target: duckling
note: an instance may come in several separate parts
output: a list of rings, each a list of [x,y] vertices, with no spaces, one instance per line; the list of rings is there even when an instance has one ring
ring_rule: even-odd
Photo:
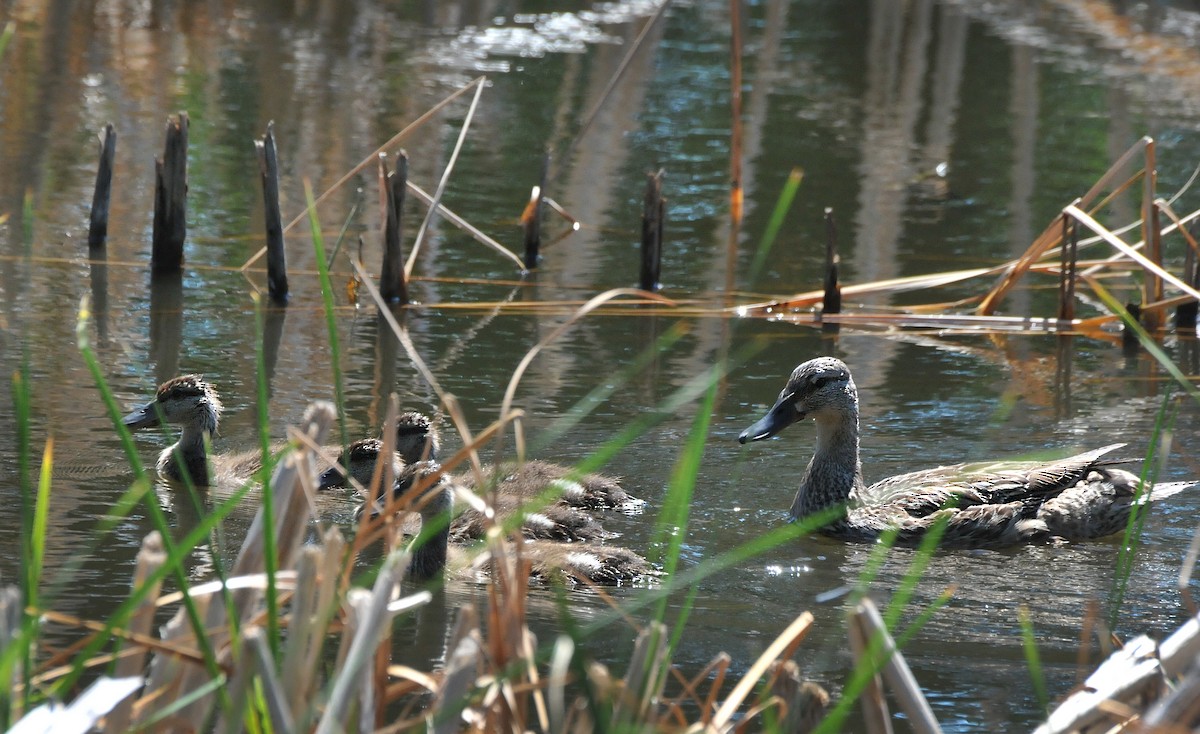
[[[585,512],[565,504],[555,503],[534,512],[527,512],[522,519],[522,535],[527,538],[571,542],[600,540],[610,536],[597,521]],[[346,485],[346,479],[341,467],[346,467],[351,477],[365,487],[370,485],[377,461],[383,450],[383,442],[378,439],[362,439],[352,443],[347,450],[340,454],[336,463],[320,475],[318,488],[322,490]],[[452,519],[450,527],[450,542],[461,543],[479,540],[485,537],[488,524],[484,513],[475,508],[469,508]],[[494,509],[501,519],[510,516],[519,510],[524,498],[500,494]],[[399,477],[405,468],[420,463],[419,454],[414,452],[411,446],[405,446],[405,453],[415,459],[407,464],[400,459],[401,451],[393,456],[392,476]]]
[[[166,381],[158,388],[155,399],[139,407],[124,417],[123,424],[132,430],[154,427],[162,423],[179,425],[183,428],[178,442],[160,452],[156,467],[159,476],[167,482],[183,483],[186,475],[196,486],[208,486],[216,483],[216,478],[207,453],[207,446],[217,429],[223,407],[215,388],[199,374],[188,374]],[[223,458],[220,468],[220,474],[235,478],[247,478],[261,468],[261,455],[253,451]]]
[[[519,500],[532,500],[544,495],[551,487],[561,492],[561,504],[588,510],[611,509],[632,513],[640,511],[646,505],[645,501],[629,495],[624,489],[617,478],[595,473],[574,477],[570,467],[539,460],[531,460],[520,464],[502,464],[499,473],[503,474],[497,489],[499,495]],[[414,463],[423,459],[438,460],[440,451],[440,437],[430,417],[418,412],[406,412],[399,416],[396,425],[396,451],[406,463]],[[466,476],[455,479],[461,486],[478,493],[474,476]],[[484,467],[483,476],[495,476],[498,472],[492,467]]]
[[[789,514],[792,522],[835,509],[836,514],[820,529],[824,534],[849,541],[874,542],[886,530],[896,530],[898,544],[916,545],[939,520],[946,523],[940,543],[944,547],[991,548],[1041,542],[1100,538],[1125,528],[1133,506],[1175,494],[1196,482],[1159,483],[1138,496],[1139,477],[1115,466],[1130,461],[1101,458],[1124,444],[1110,445],[1050,463],[1002,462],[945,466],[891,477],[866,487],[859,454],[859,408],[856,388],[846,364],[832,357],[818,357],[797,366],[769,413],[740,434],[740,443],[773,437],[792,423],[811,417],[816,424],[817,448],[803,475]]]
[[[403,466],[392,489],[397,502],[414,504],[421,517],[422,529],[431,528],[431,532],[415,550],[410,563],[409,576],[418,581],[426,581],[440,576],[449,568],[453,574],[479,576],[484,573],[486,555],[473,559],[459,546],[449,546],[451,531],[446,519],[453,509],[453,487],[436,462],[426,460]],[[595,544],[562,543],[544,540],[529,540],[522,543],[519,550],[523,558],[531,561],[531,579],[543,582],[559,581],[572,586],[585,580],[595,584],[618,586],[658,576],[659,572],[641,556],[625,548]],[[371,512],[378,512],[377,503],[372,503]],[[509,545],[504,550],[518,551]],[[420,491],[420,498],[411,496]]]

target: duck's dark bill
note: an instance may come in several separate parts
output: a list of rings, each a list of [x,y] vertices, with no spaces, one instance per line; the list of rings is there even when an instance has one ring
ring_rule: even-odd
[[[751,441],[757,441],[772,437],[803,416],[796,410],[795,399],[790,395],[779,400],[768,412],[765,416],[742,432],[738,439],[741,444]]]
[[[123,418],[123,424],[133,430],[158,426],[160,423],[155,401],[151,401],[133,411]]]

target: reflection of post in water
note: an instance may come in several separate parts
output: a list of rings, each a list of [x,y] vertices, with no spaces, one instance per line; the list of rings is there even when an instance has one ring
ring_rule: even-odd
[[[396,366],[399,349],[399,341],[388,322],[381,313],[376,319],[376,336],[372,400],[368,410],[368,418],[372,426],[382,425],[382,414],[385,409],[388,398],[395,390]],[[398,324],[403,327],[407,312],[405,308],[394,306],[390,309]]]
[[[1060,420],[1070,417],[1072,413],[1072,400],[1073,334],[1058,334],[1057,339],[1057,354],[1054,395],[1056,420]]]
[[[107,343],[107,326],[108,306],[107,302],[108,284],[107,262],[102,259],[93,259],[90,263],[90,273],[92,317],[96,325],[99,346],[104,347]]]
[[[155,366],[156,381],[161,383],[179,374],[179,358],[182,341],[182,270],[152,274],[150,288],[150,357]]]
[[[269,399],[273,394],[272,388],[273,378],[276,368],[286,315],[286,307],[281,307],[266,306],[263,312],[262,343],[264,370],[264,378],[266,382],[266,392]]]

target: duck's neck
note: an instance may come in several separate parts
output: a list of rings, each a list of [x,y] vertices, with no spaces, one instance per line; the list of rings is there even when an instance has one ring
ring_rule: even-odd
[[[450,492],[447,488],[439,486],[434,490],[436,493],[420,512],[422,523],[421,531],[417,538],[409,570],[410,577],[418,581],[428,580],[441,574],[447,565],[448,547],[450,532],[449,526],[453,500]]]
[[[802,477],[800,486],[791,508],[791,520],[799,520],[830,508],[846,508],[853,494],[860,492],[864,486],[859,451],[859,431],[858,414],[856,409],[846,413],[827,413],[816,416],[816,450]]]
[[[197,486],[206,486],[210,484],[210,468],[208,463],[207,446],[210,442],[215,428],[214,422],[206,421],[185,425],[178,442],[164,450],[160,455],[157,466],[158,473],[171,481],[180,482],[190,481]]]

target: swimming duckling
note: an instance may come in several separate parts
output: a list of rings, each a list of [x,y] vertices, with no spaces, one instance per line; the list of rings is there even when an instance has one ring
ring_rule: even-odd
[[[629,495],[616,478],[596,473],[573,476],[573,468],[540,460],[529,460],[519,465],[506,463],[501,465],[498,494],[516,500],[533,500],[543,495],[551,488],[559,490],[562,504],[589,510],[614,509],[626,512],[638,512],[646,505],[645,501]],[[396,425],[396,451],[406,463],[414,463],[423,459],[438,460],[440,451],[440,437],[430,417],[418,412],[405,412],[399,416]],[[473,492],[481,493],[474,476],[461,476],[454,481]],[[482,473],[486,477],[498,474],[493,467],[485,466]]]
[[[1053,462],[999,462],[947,466],[896,476],[865,486],[859,454],[859,416],[857,391],[847,366],[836,358],[820,357],[797,366],[769,413],[738,436],[741,443],[769,438],[796,421],[811,417],[816,424],[817,448],[803,475],[789,515],[792,522],[837,508],[837,515],[821,529],[824,534],[849,541],[874,542],[887,529],[897,530],[897,543],[915,546],[938,521],[947,522],[940,543],[948,547],[984,548],[1057,540],[1083,540],[1106,536],[1125,528],[1133,506],[1145,503],[1152,496],[1149,484],[1138,498],[1139,477],[1115,466],[1129,461],[1101,458],[1124,444],[1115,444]],[[1195,483],[1161,483],[1153,487],[1153,499],[1168,497]]]
[[[472,559],[461,546],[449,546],[451,534],[447,516],[453,513],[453,487],[436,462],[420,461],[401,468],[393,488],[395,502],[414,504],[421,517],[422,529],[431,528],[429,536],[414,550],[409,571],[411,578],[422,581],[438,577],[449,567],[454,574],[478,576],[486,571],[485,556]],[[596,544],[565,543],[543,540],[527,540],[519,546],[522,557],[531,561],[531,578],[538,581],[561,581],[571,586],[584,580],[603,585],[622,585],[659,575],[658,571],[639,555],[627,549]],[[371,512],[379,512],[378,503],[372,503]],[[421,492],[420,498],[412,496],[413,492]]]
[[[123,418],[124,425],[133,430],[158,426],[163,423],[182,426],[179,441],[160,452],[156,467],[159,476],[168,482],[183,483],[185,475],[197,486],[208,486],[215,483],[216,476],[210,463],[206,445],[210,442],[217,429],[223,407],[214,386],[195,373],[167,380],[158,388],[155,399],[141,406]],[[261,468],[261,455],[253,451],[235,456],[223,457],[219,470],[221,475],[245,480]]]
[[[553,503],[536,511],[526,512],[522,520],[521,532],[525,538],[570,542],[601,540],[610,536],[597,521],[585,512],[562,503]],[[320,474],[318,488],[323,490],[346,485],[346,478],[340,467],[347,467],[352,478],[365,487],[370,486],[375,467],[384,447],[380,439],[362,439],[352,443],[338,458],[336,464]],[[455,516],[450,527],[450,542],[460,543],[484,539],[489,524],[483,512],[472,507]],[[516,513],[527,499],[502,494],[498,495],[494,510],[501,520]],[[406,464],[400,460],[401,453],[397,452],[394,457],[392,469],[394,478],[400,476]],[[411,461],[410,466],[421,462]]]

